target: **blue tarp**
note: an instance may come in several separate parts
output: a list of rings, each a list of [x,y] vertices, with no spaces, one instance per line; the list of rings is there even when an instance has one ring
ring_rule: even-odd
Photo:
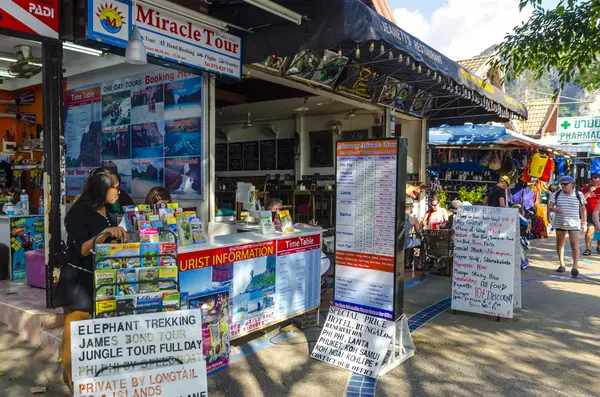
[[[243,57],[245,63],[261,62],[272,54],[291,56],[303,50],[324,50],[351,49],[358,43],[377,42],[376,50],[371,53],[363,49],[359,62],[367,61],[374,54],[379,53],[379,46],[383,41],[387,53],[392,47],[425,64],[428,68],[449,78],[461,85],[473,90],[512,111],[526,118],[527,112],[524,105],[490,84],[484,84],[483,80],[472,74],[457,63],[403,30],[358,0],[324,0],[317,2],[300,2],[294,10],[305,15],[311,15],[311,21],[303,21],[301,25],[285,24],[259,29],[245,39]],[[375,69],[393,66],[399,70],[397,59],[387,60],[383,56],[374,67]],[[308,4],[316,5],[319,9],[313,16]],[[393,78],[395,73],[389,73]]]
[[[451,126],[443,125],[439,127],[428,129],[428,144],[435,146],[473,146],[497,144],[510,145],[529,147],[539,147],[535,140],[500,126],[488,125],[480,125],[467,124],[460,126]]]

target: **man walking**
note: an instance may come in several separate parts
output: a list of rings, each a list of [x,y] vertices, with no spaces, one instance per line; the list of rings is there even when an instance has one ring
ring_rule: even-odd
[[[577,268],[580,251],[579,246],[579,234],[580,230],[585,232],[587,228],[586,200],[582,193],[575,189],[575,180],[570,176],[566,176],[559,179],[560,189],[551,197],[548,210],[555,213],[555,217],[553,222],[553,226],[556,232],[556,245],[559,261],[559,266],[556,271],[560,273],[565,272],[564,250],[566,237],[568,233],[572,254],[573,264],[571,272],[572,277],[576,277],[580,274]]]
[[[591,176],[591,183],[580,190],[583,193],[586,200],[587,226],[585,237],[586,248],[582,255],[587,256],[591,255],[592,244],[595,228],[592,216],[594,211],[600,200],[600,174],[592,173]],[[600,241],[597,242],[596,252],[600,254]]]

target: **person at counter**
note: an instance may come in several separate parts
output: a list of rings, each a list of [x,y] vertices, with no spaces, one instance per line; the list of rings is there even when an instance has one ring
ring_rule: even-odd
[[[276,231],[282,231],[282,225],[279,217],[279,213],[283,207],[283,203],[281,199],[273,198],[268,200],[265,206],[265,210],[272,212],[272,217],[274,226]],[[314,219],[308,222],[310,223],[295,223],[294,227],[299,229],[310,228],[321,228]]]
[[[449,217],[447,210],[440,206],[439,198],[434,196],[431,200],[429,210],[426,215],[423,222],[423,230],[436,230],[445,228],[448,221]]]
[[[116,226],[117,222],[116,216],[108,209],[119,200],[120,188],[119,179],[111,170],[104,168],[98,168],[92,172],[87,180],[82,193],[67,214],[65,220],[67,235],[67,245],[58,283],[55,290],[55,299],[56,307],[64,307],[64,330],[62,344],[62,363],[66,377],[65,381],[72,387],[71,354],[70,322],[88,319],[93,309],[94,274],[93,267],[92,246],[94,242],[99,243],[105,242],[108,236],[99,234],[106,233],[113,239],[125,241],[126,233],[123,228]]]
[[[154,186],[148,193],[145,200],[145,204],[150,206],[151,208],[155,205],[171,203],[172,199],[168,190],[162,186]]]
[[[122,212],[122,207],[127,206],[134,205],[134,202],[127,192],[120,190],[119,196],[117,201],[112,205],[108,207],[109,211],[116,214],[117,213]],[[121,181],[119,174],[115,173],[120,187]]]

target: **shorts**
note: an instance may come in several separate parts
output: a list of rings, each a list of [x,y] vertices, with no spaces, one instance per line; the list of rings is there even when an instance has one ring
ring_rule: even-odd
[[[587,215],[587,222],[589,226],[594,226],[593,215],[589,213]]]
[[[558,228],[554,228],[555,231],[567,232],[572,231],[580,231],[580,229],[570,229]]]

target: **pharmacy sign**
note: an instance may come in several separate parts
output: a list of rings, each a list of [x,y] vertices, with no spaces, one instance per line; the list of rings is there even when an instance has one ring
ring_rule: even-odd
[[[593,143],[600,142],[600,116],[587,116],[585,117],[566,117],[558,118],[558,125],[557,134],[559,143]]]

